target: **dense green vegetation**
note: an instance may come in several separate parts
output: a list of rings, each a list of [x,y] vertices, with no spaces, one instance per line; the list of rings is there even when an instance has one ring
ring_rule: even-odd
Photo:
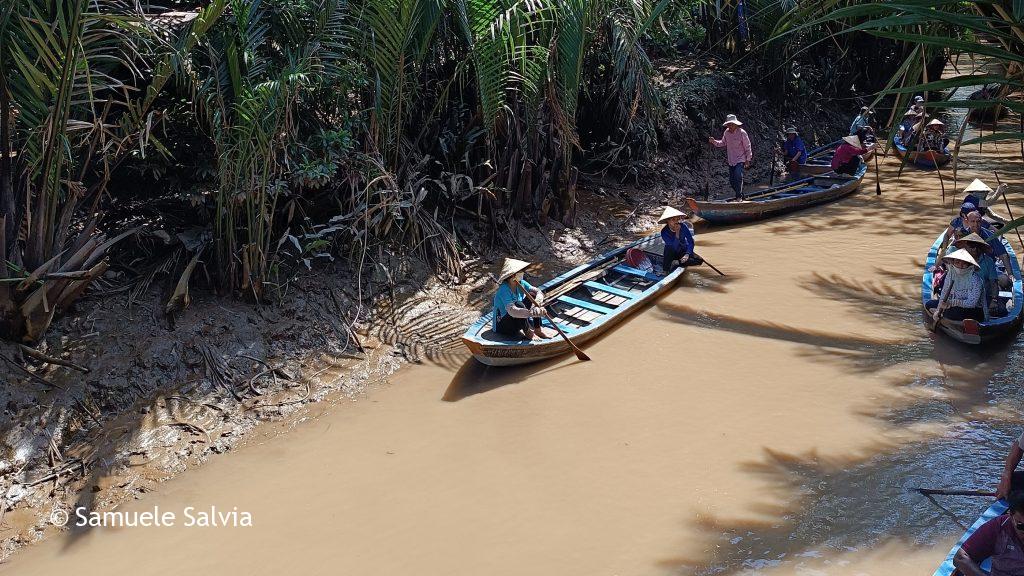
[[[187,304],[189,277],[201,260],[218,291],[256,300],[274,299],[295,268],[338,256],[349,258],[361,269],[388,268],[394,249],[426,260],[440,275],[459,277],[462,243],[452,222],[457,213],[486,224],[499,242],[516,219],[539,223],[551,218],[573,225],[580,171],[634,174],[659,144],[659,122],[665,112],[653,58],[690,62],[688,78],[700,78],[710,59],[731,66],[781,109],[837,98],[846,107],[886,86],[895,71],[900,79],[889,90],[910,92],[921,62],[940,69],[947,53],[975,51],[1019,62],[1020,3],[962,3],[746,2],[741,20],[736,1],[650,0],[226,0],[169,2],[170,7],[196,17],[162,16],[128,0],[17,0],[0,6],[0,253],[0,334],[31,341],[39,338],[53,319],[108,270],[110,252],[130,243],[149,263],[135,270],[139,278],[160,270],[181,278],[167,311]],[[715,125],[714,92],[697,80],[689,98],[696,125]],[[988,35],[1013,45],[983,48],[976,39],[984,26]],[[1019,65],[1006,75],[1007,85],[1019,86]],[[945,44],[923,40],[925,34],[943,35]],[[933,14],[967,19],[968,25]]]

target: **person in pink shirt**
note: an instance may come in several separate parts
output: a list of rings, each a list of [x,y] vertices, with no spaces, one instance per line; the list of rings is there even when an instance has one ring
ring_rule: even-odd
[[[866,154],[873,145],[864,145],[859,137],[854,135],[842,137],[843,143],[839,145],[834,153],[831,163],[832,170],[839,174],[854,175],[860,167],[863,162],[861,155]]]
[[[741,128],[742,124],[735,115],[729,114],[723,124],[725,130],[720,140],[709,136],[709,143],[718,148],[726,148],[729,171],[730,184],[735,192],[737,199],[742,199],[742,180],[744,168],[749,168],[752,157],[752,153],[750,141],[746,131]]]

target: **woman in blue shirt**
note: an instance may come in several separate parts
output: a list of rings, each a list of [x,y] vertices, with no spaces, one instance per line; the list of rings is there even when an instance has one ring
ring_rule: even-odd
[[[506,257],[497,280],[499,285],[493,299],[493,318],[492,325],[495,332],[507,336],[531,339],[551,337],[542,330],[541,321],[545,314],[543,307],[533,305],[526,296],[527,291],[537,304],[543,304],[544,296],[542,292],[524,280],[524,272],[532,263]]]
[[[694,254],[694,240],[689,227],[683,224],[685,214],[674,208],[666,207],[658,222],[666,224],[660,233],[665,245],[663,255],[662,266],[664,274],[670,272],[675,264],[691,266],[700,264],[704,261]]]

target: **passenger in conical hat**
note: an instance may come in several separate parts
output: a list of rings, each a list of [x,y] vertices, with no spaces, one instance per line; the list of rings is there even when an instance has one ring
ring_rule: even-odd
[[[989,186],[979,179],[974,179],[963,191],[965,196],[962,204],[973,204],[986,220],[983,220],[982,225],[986,228],[992,227],[989,221],[993,222],[999,225],[1005,224],[1005,219],[993,212],[989,207],[998,202],[1007,189],[1007,184],[1001,184],[996,190],[992,190]]]
[[[934,322],[938,322],[941,316],[949,320],[960,320],[971,319],[977,321],[988,320],[988,310],[984,298],[984,282],[979,273],[979,265],[967,250],[959,249],[942,257],[942,262],[946,265],[947,269],[939,297],[928,301],[925,308],[930,311]]]
[[[666,207],[658,221],[664,225],[661,231],[661,236],[664,242],[664,247],[662,263],[662,271],[666,274],[672,270],[676,265],[683,266],[699,265],[704,262],[694,252],[694,241],[692,233],[684,221],[686,214],[672,207]]]
[[[506,258],[497,279],[498,287],[493,298],[493,317],[492,326],[495,333],[510,337],[532,339],[551,337],[542,329],[542,319],[547,315],[543,307],[544,294],[524,279],[525,270],[533,264],[512,258]],[[536,305],[527,297],[527,293],[533,296]]]
[[[831,163],[831,169],[837,173],[852,175],[856,173],[863,163],[862,155],[866,153],[875,146],[862,144],[860,137],[856,135],[847,135],[842,138],[843,142],[835,149]]]
[[[949,140],[945,135],[946,128],[944,123],[937,119],[933,119],[927,124],[924,135],[924,147],[926,150],[945,151],[948,145]]]
[[[996,262],[992,256],[992,246],[977,234],[972,233],[954,242],[954,248],[959,249],[964,249],[973,257],[979,266],[979,273],[984,282],[985,293],[984,300],[988,308],[990,316],[1002,316],[1006,315],[1005,302],[999,299],[1000,283],[1009,284],[1009,277],[1004,274],[1000,274],[996,266]]]
[[[916,126],[919,120],[919,114],[912,109],[906,111],[898,127],[898,139],[901,146],[910,147],[917,128]]]

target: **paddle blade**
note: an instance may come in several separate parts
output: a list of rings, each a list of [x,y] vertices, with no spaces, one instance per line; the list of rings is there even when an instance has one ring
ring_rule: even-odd
[[[575,348],[576,357],[581,361],[590,361],[591,359],[588,355],[581,350],[577,348],[576,350]]]

